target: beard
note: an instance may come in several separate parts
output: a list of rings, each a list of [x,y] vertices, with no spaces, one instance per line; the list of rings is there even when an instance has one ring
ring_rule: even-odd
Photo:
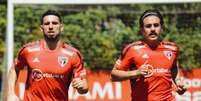
[[[55,42],[59,40],[60,34],[56,35],[45,35],[44,33],[44,37],[46,41]]]
[[[154,40],[159,38],[159,35],[157,33],[153,32],[151,32],[147,37],[151,39],[155,39]]]

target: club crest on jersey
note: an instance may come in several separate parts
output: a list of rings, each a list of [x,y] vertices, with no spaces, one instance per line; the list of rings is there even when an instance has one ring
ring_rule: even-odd
[[[59,56],[58,58],[58,62],[62,68],[63,66],[64,68],[64,65],[68,63],[68,57],[64,56]]]
[[[172,58],[173,54],[171,51],[164,51],[164,55],[170,60]]]

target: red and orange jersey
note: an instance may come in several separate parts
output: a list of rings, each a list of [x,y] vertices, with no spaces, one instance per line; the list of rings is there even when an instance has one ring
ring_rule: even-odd
[[[71,82],[72,78],[86,76],[86,71],[84,67],[83,66],[83,62],[79,51],[69,45],[66,44],[62,42],[60,44],[55,50],[50,50],[46,47],[44,39],[40,41],[32,43],[24,46],[19,53],[17,59],[16,57],[15,66],[18,69],[28,68],[28,79],[26,85],[27,87],[24,98],[24,101],[68,101],[68,89]]]
[[[145,42],[141,41],[137,41],[128,45],[123,51],[121,57],[116,61],[115,68],[119,70],[123,70],[125,71],[132,70],[140,68],[141,65],[146,64],[149,69],[149,74],[144,77],[139,77],[134,80],[129,80],[131,81],[132,97],[132,101],[155,101],[159,100],[164,101],[172,101],[172,83],[171,70],[173,67],[174,62],[177,60],[178,50],[177,46],[173,43],[169,42],[161,42],[159,46],[155,49],[154,50],[149,47]]]

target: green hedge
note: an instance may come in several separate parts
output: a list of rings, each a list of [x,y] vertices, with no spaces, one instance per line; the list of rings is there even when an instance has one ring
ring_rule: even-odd
[[[165,23],[165,27],[163,37],[167,40],[173,41],[177,43],[180,48],[180,55],[179,60],[183,69],[189,69],[201,67],[201,41],[199,41],[201,38],[201,18],[200,14],[201,4],[199,3],[188,3],[186,4],[164,4],[124,5],[62,5],[59,6],[55,5],[16,5],[14,10],[15,14],[15,35],[15,54],[18,52],[20,47],[24,44],[28,42],[42,38],[42,34],[39,29],[39,25],[40,23],[39,19],[41,14],[48,9],[54,9],[60,11],[63,17],[65,28],[62,34],[62,38],[67,42],[80,50],[83,55],[85,63],[87,67],[93,70],[102,69],[111,69],[115,61],[119,55],[123,47],[128,43],[138,40],[142,36],[138,33],[139,31],[139,26],[138,21],[140,14],[144,12],[144,10],[151,8],[159,9],[164,16]],[[4,18],[0,17],[0,23],[6,19]],[[1,33],[3,33],[1,29]]]

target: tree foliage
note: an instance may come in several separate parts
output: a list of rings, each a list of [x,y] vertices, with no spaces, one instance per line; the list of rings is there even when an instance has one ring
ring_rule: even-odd
[[[2,74],[4,62],[3,57],[4,57],[5,47],[5,40],[4,36],[5,38],[6,26],[6,1],[4,0],[0,2],[0,13],[1,11],[0,16],[0,76]]]
[[[111,69],[115,61],[119,55],[123,47],[130,42],[138,40],[141,36],[139,33],[139,25],[138,21],[139,17],[145,10],[150,8],[159,9],[164,16],[165,25],[164,32],[162,36],[165,40],[168,40],[176,42],[180,49],[180,55],[179,60],[183,69],[189,69],[201,67],[201,41],[199,41],[201,37],[201,12],[200,14],[201,4],[199,3],[186,3],[184,4],[144,4],[136,5],[138,4],[122,5],[58,5],[16,5],[14,10],[15,14],[15,26],[14,34],[15,46],[15,54],[17,53],[22,45],[28,42],[35,40],[39,40],[43,36],[39,29],[40,19],[41,14],[48,9],[55,9],[61,12],[63,17],[64,25],[64,32],[60,35],[62,35],[63,40],[80,50],[83,55],[86,66],[91,69]],[[1,23],[6,21],[4,17],[5,13],[2,15],[0,15],[0,24],[1,28],[5,28],[5,23]],[[3,43],[2,34],[0,36]],[[2,29],[0,33],[4,33]]]

